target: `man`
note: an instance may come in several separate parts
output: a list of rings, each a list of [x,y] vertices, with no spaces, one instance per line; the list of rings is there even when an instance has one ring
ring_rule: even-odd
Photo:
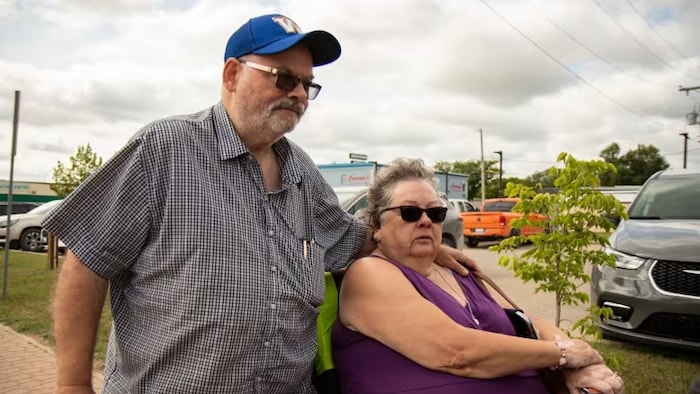
[[[333,62],[340,56],[340,44],[331,34],[321,30],[303,34],[294,22],[280,14],[252,18],[229,37],[225,52],[220,103],[201,112],[157,121],[144,127],[130,141],[47,217],[43,225],[69,247],[56,288],[54,307],[57,359],[57,393],[91,392],[92,355],[99,318],[109,284],[113,323],[106,360],[103,393],[250,393],[312,393],[310,374],[316,347],[315,320],[324,295],[323,271],[342,267],[352,258],[371,250],[372,242],[363,223],[341,210],[335,196],[306,152],[282,136],[293,129],[322,87],[314,82],[313,67]],[[467,256],[445,248],[440,259],[445,264],[455,263],[453,257],[469,263]]]

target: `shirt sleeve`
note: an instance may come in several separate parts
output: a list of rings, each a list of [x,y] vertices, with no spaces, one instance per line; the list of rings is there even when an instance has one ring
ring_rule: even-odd
[[[149,234],[149,222],[148,194],[142,162],[142,145],[140,139],[134,138],[123,148],[87,179],[44,219],[42,226],[55,235],[75,254],[82,263],[101,277],[109,278],[131,266],[137,258],[145,243]]]
[[[318,177],[322,179],[318,182],[317,193],[319,198],[315,213],[316,223],[316,237],[326,246],[325,262],[325,270],[330,271],[345,268],[363,247],[366,239],[367,227],[363,222],[341,208],[334,190],[325,182],[319,172]]]

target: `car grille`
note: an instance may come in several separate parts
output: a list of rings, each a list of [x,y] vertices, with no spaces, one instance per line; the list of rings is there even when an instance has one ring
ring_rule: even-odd
[[[688,296],[700,297],[700,274],[692,274],[682,271],[687,270],[700,271],[700,263],[667,261],[658,261],[651,269],[651,278],[657,287],[661,290],[665,292]]]
[[[696,315],[690,315],[666,313],[658,313],[650,315],[638,328],[637,332],[663,337],[695,342],[700,342],[700,316]]]

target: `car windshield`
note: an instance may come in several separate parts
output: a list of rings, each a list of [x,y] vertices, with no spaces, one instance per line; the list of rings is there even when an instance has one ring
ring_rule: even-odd
[[[26,213],[29,214],[46,214],[49,212],[59,204],[60,204],[62,200],[53,200],[48,202],[47,202],[35,208],[28,212]]]
[[[677,177],[675,178],[661,178],[648,182],[630,207],[628,214],[633,219],[700,219],[700,210],[699,206],[700,196],[700,177]]]
[[[491,202],[484,204],[483,211],[486,212],[510,212],[515,205],[516,205],[516,201],[500,201],[498,202]]]

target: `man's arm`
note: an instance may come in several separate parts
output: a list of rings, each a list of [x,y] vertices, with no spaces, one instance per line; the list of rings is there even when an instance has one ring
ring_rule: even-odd
[[[435,260],[437,264],[450,269],[464,276],[468,275],[470,271],[481,271],[481,270],[477,262],[461,251],[443,244],[440,248]]]
[[[57,364],[57,386],[56,393],[83,393],[92,392],[92,368],[93,356],[99,321],[107,290],[107,280],[102,278],[81,263],[77,257],[68,249],[57,283],[54,298],[54,327],[56,342]]]

